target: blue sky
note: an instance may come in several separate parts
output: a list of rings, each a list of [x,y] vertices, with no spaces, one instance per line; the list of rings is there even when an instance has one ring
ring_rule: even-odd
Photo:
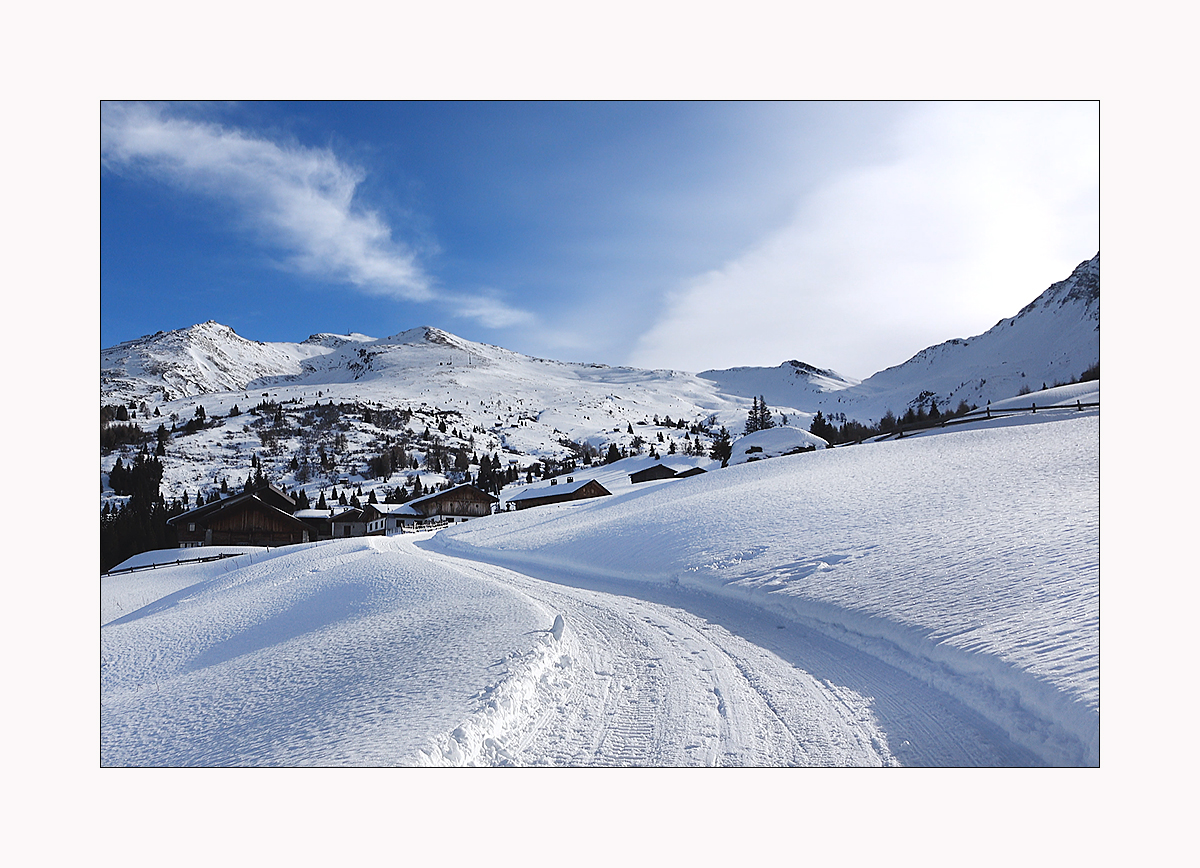
[[[103,104],[101,114],[101,346],[214,318],[250,339],[299,341],[316,332],[360,332],[381,338],[418,325],[434,325],[473,339],[548,358],[688,370],[778,363],[794,358],[863,378],[941,340],[983,332],[1099,250],[1099,109],[1096,103],[511,102],[253,103]]]

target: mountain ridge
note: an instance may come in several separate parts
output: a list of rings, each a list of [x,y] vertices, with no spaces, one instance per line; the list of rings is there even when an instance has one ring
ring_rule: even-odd
[[[324,449],[330,478],[362,476],[370,459],[397,445],[423,461],[440,450],[494,454],[509,465],[593,458],[615,445],[628,454],[655,448],[661,455],[706,453],[719,426],[735,437],[742,433],[754,398],[763,397],[776,422],[807,430],[816,413],[872,424],[890,410],[897,418],[913,407],[955,410],[957,402],[980,405],[1076,378],[1099,360],[1099,254],[982,335],[944,341],[860,382],[831,370],[793,359],[773,368],[735,368],[696,374],[541,359],[460,337],[431,326],[418,326],[381,339],[359,334],[316,333],[300,343],[252,341],[214,320],[129,341],[101,351],[101,404],[126,406],[148,437],[161,424],[169,426],[164,490],[210,486],[223,475],[243,478],[252,456],[260,454],[273,479],[296,481],[287,466],[304,464]],[[261,404],[282,410],[276,427],[260,413],[237,416]],[[202,410],[207,421],[201,430],[178,428]],[[312,421],[329,417],[331,401],[337,403],[337,429]],[[102,473],[111,468],[118,455],[102,455]],[[430,430],[447,429],[427,442]]]

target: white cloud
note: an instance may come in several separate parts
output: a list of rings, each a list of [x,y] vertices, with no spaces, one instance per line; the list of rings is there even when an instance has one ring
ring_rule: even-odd
[[[501,299],[496,293],[485,291],[479,294],[464,294],[447,299],[453,306],[453,314],[460,318],[473,320],[488,328],[506,328],[533,325],[537,320],[530,312],[512,307]]]
[[[857,167],[824,180],[797,207],[793,220],[739,258],[686,282],[668,298],[662,317],[640,339],[630,361],[638,366],[699,369],[740,365],[775,365],[794,357],[860,378],[902,361],[931,343],[981,332],[1018,309],[1098,249],[1098,111],[1094,104],[935,103],[915,106],[893,132],[896,155],[885,163]]]
[[[364,173],[340,161],[331,151],[277,143],[213,123],[170,116],[163,107],[106,102],[102,110],[101,154],[104,165],[114,172],[142,173],[185,191],[200,194],[234,207],[240,224],[257,234],[262,242],[285,250],[287,265],[305,273],[346,282],[370,294],[418,302],[434,300],[436,294],[413,249],[393,238],[390,228],[378,213],[356,206],[353,198]]]

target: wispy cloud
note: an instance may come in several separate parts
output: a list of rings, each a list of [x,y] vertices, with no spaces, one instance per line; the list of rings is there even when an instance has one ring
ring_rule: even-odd
[[[416,302],[435,301],[439,295],[412,248],[396,238],[382,215],[355,203],[355,192],[364,178],[363,171],[340,160],[332,151],[276,142],[215,123],[178,116],[159,105],[109,103],[102,106],[101,153],[104,166],[117,173],[139,173],[188,192],[198,194],[234,208],[240,224],[250,229],[274,254],[282,249],[284,262],[293,269],[323,278],[345,282],[369,294]]]
[[[501,329],[519,326],[529,326],[536,323],[536,317],[530,312],[513,307],[506,302],[494,291],[485,290],[480,293],[448,296],[445,300],[451,308],[453,315],[459,318],[472,320],[487,328]]]

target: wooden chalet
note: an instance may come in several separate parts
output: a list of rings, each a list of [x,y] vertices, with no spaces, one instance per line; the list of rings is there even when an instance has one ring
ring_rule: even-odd
[[[432,520],[445,520],[456,522],[491,515],[492,505],[498,502],[498,498],[470,484],[461,484],[450,489],[432,494],[411,501],[407,504],[426,518]]]
[[[557,480],[551,480],[550,484],[524,490],[507,501],[518,510],[555,503],[559,503],[612,495],[599,482],[593,479],[577,481],[569,476],[565,484],[559,484]]]
[[[269,485],[202,506],[169,519],[167,523],[175,528],[180,548],[207,545],[246,545],[279,546],[308,542],[315,537],[305,523],[292,515],[295,508],[295,501],[281,490]]]
[[[446,523],[456,523],[490,515],[497,498],[470,484],[462,484],[447,490],[433,493],[403,504],[369,504],[362,510],[367,535],[387,535],[408,530],[419,530],[424,527]]]

